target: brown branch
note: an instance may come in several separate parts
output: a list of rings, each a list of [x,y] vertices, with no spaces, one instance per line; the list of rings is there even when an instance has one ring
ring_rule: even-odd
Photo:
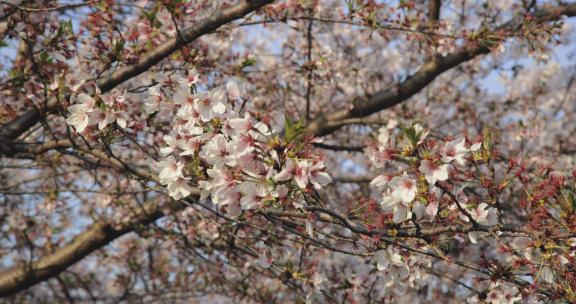
[[[520,234],[523,236],[536,238],[545,236],[554,239],[563,239],[575,237],[576,233],[568,232],[561,232],[548,236],[546,231],[536,232],[530,229],[521,227],[516,227],[511,225],[493,226],[467,224],[463,225],[457,224],[434,227],[418,230],[411,228],[397,228],[393,230],[383,229],[370,229],[362,224],[351,222],[344,216],[325,208],[314,206],[306,206],[304,209],[308,211],[318,213],[316,219],[323,222],[340,225],[349,229],[354,233],[372,237],[373,236],[399,238],[425,238],[437,236],[443,234],[479,232],[486,232],[491,233],[500,232],[504,232],[512,234]],[[258,213],[280,217],[307,218],[308,214],[301,212],[292,212],[269,210],[263,210]]]
[[[442,189],[445,194],[448,194],[449,197],[457,207],[460,212],[465,215],[472,224],[475,227],[479,225],[475,219],[472,216],[460,203],[457,197],[444,186],[438,182],[434,185],[436,186],[441,189]]]
[[[314,143],[313,145],[317,148],[328,150],[337,151],[359,152],[363,152],[365,148],[365,146],[345,146],[335,145],[320,143]]]
[[[97,84],[103,93],[111,90],[118,85],[146,71],[150,68],[176,51],[200,37],[217,29],[223,25],[243,17],[269,3],[273,2],[273,0],[250,0],[226,9],[220,10],[203,20],[196,23],[195,25],[182,30],[180,35],[165,42],[160,46],[143,55],[136,64],[118,69],[110,75],[98,81]],[[0,137],[13,140],[40,121],[44,114],[54,112],[58,106],[58,100],[52,98],[43,112],[41,112],[36,109],[31,109],[1,128]],[[0,146],[0,153],[4,153]]]
[[[146,71],[157,63],[166,58],[176,51],[200,37],[217,29],[221,26],[240,18],[260,8],[269,3],[273,2],[273,0],[254,0],[246,1],[233,7],[223,10],[219,10],[209,17],[197,23],[197,25],[182,30],[180,35],[167,41],[157,48],[145,54],[135,65],[123,68],[116,71],[111,75],[100,81],[98,85],[103,92],[108,91],[120,84]]]
[[[68,244],[49,255],[31,263],[22,264],[0,273],[0,297],[5,297],[30,287],[38,283],[56,276],[69,267],[91,253],[105,246],[113,240],[132,231],[140,226],[149,224],[165,215],[164,211],[166,207],[156,202],[151,202],[134,215],[132,220],[127,224],[117,227],[106,222],[99,222],[94,224]],[[131,166],[114,157],[94,148],[90,149],[78,145],[79,151],[90,155],[106,162],[113,167],[121,171],[128,171],[139,178],[152,181],[158,182],[157,174]],[[44,151],[71,146],[69,141],[65,140],[45,143],[37,146],[32,146],[24,150],[28,153]],[[167,207],[175,211],[187,206],[180,202],[174,202]],[[197,188],[193,188],[191,195],[197,197],[200,193]]]
[[[431,59],[426,63],[422,65],[418,71],[404,81],[398,84],[391,89],[380,90],[367,99],[357,102],[354,106],[324,114],[320,114],[315,120],[308,124],[305,132],[318,136],[328,135],[343,126],[342,121],[352,118],[365,117],[380,111],[394,106],[407,100],[427,86],[438,76],[447,71],[480,55],[486,54],[491,52],[490,41],[473,47],[466,47],[459,50],[444,57],[438,56]],[[535,11],[531,16],[538,22],[543,22],[552,20],[556,20],[562,16],[576,16],[576,4],[568,4],[549,8],[545,8]],[[496,31],[513,31],[519,28],[525,20],[525,16],[520,16],[512,19],[497,28]]]
[[[0,297],[7,297],[41,282],[56,276],[69,267],[95,251],[105,246],[112,241],[140,226],[150,224],[165,215],[163,211],[164,207],[162,204],[151,202],[137,214],[134,217],[129,223],[118,227],[106,222],[98,222],[92,225],[85,231],[77,236],[65,246],[29,264],[27,263],[19,265],[0,273]],[[174,203],[169,206],[175,209],[182,208],[186,205],[179,203]]]
[[[0,139],[0,151],[2,151],[4,155],[9,157],[18,156],[22,156],[22,158],[33,158],[37,155],[39,155],[51,150],[60,149],[64,149],[69,148],[73,146],[70,140],[58,140],[36,144],[34,143],[22,143],[5,140]]]
[[[333,177],[333,180],[338,183],[355,183],[366,184],[371,182],[375,177],[373,176],[344,176],[342,177]]]
[[[2,29],[7,29],[8,22],[3,20],[8,18],[17,12],[17,7],[16,7],[13,5],[9,5],[10,7],[11,8],[7,10],[3,8],[4,14],[0,16],[0,21],[2,21],[0,24],[0,38],[4,38],[4,33],[6,33],[2,31]],[[3,28],[3,27],[2,23],[5,24],[7,28]]]
[[[429,0],[428,4],[428,18],[429,24],[432,28],[436,27],[440,18],[441,0]]]

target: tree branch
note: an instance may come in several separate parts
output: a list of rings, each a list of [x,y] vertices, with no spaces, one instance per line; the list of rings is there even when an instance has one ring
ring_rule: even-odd
[[[110,75],[98,81],[97,85],[103,93],[109,91],[118,85],[144,72],[182,47],[190,43],[200,37],[217,29],[223,25],[243,17],[267,4],[273,2],[273,0],[247,0],[235,6],[226,9],[220,10],[193,26],[182,30],[181,34],[165,42],[160,46],[143,55],[136,64],[118,69]],[[58,101],[54,98],[49,101],[45,110],[41,112],[36,109],[31,109],[20,116],[3,127],[0,133],[0,138],[15,139],[38,122],[46,114],[54,111],[58,106]],[[0,149],[0,154],[5,152]]]
[[[41,258],[35,262],[22,264],[0,273],[0,297],[7,297],[41,282],[56,276],[69,267],[93,252],[103,247],[112,241],[140,226],[149,224],[164,216],[164,206],[157,202],[153,203],[151,202],[144,207],[128,224],[118,227],[106,222],[98,222],[94,224],[63,247],[57,250],[51,254]],[[182,208],[187,205],[177,202],[169,205],[174,209]]]
[[[428,19],[429,23],[432,28],[436,26],[440,18],[441,0],[429,0],[428,13]]]
[[[488,44],[480,44],[474,47],[467,47],[443,57],[439,56],[431,59],[420,67],[418,71],[404,81],[395,86],[391,89],[380,90],[368,98],[359,102],[351,107],[344,109],[338,110],[325,114],[320,114],[315,120],[308,124],[305,132],[318,136],[328,135],[343,126],[342,121],[352,118],[365,117],[403,102],[419,92],[433,81],[436,77],[449,70],[480,55],[490,53],[491,49]],[[531,16],[538,22],[543,22],[560,18],[560,16],[576,16],[576,4],[567,4],[554,7],[540,9],[534,12]],[[518,29],[524,22],[526,16],[519,16],[505,23],[497,28],[496,31],[512,31]]]
[[[118,227],[104,221],[96,223],[65,246],[51,254],[31,263],[22,264],[0,273],[0,297],[6,297],[53,277],[59,274],[70,266],[119,237],[132,231],[140,226],[149,224],[164,216],[165,206],[156,202],[151,202],[138,212],[129,223]],[[107,162],[113,167],[119,170],[127,170],[139,178],[151,181],[159,182],[157,175],[142,169],[135,168],[97,149],[90,149],[78,146],[80,151],[91,155]],[[70,147],[71,143],[67,140],[62,140],[36,145],[21,146],[16,144],[17,152],[34,153],[40,153],[53,149]],[[181,209],[187,205],[175,202],[167,206],[173,210]],[[191,195],[197,197],[200,193],[197,188],[193,188]]]

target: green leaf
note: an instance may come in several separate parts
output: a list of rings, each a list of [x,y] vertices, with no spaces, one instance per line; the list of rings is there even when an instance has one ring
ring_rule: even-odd
[[[251,58],[247,58],[242,62],[242,66],[243,68],[247,67],[252,66],[255,64],[255,60]]]
[[[569,190],[564,190],[566,191],[562,191],[563,195],[565,198],[566,199],[568,208],[570,208],[569,212],[573,214],[576,209],[576,202],[575,197],[573,192]]]
[[[284,138],[286,142],[291,142],[299,137],[303,132],[303,119],[301,119],[297,122],[295,123],[292,121],[290,119],[286,114],[285,116],[285,122],[284,127],[285,131]]]
[[[114,54],[119,57],[122,53],[124,48],[125,42],[122,38],[121,40],[116,41],[116,43],[114,45]]]
[[[71,19],[67,21],[64,21],[60,20],[60,25],[56,34],[56,39],[60,37],[64,36],[68,34],[73,34],[73,30],[72,23]]]
[[[290,119],[286,113],[285,115],[285,121],[284,125],[285,135],[285,139],[289,139],[290,138],[294,135],[295,130],[294,129],[294,125],[292,121]]]
[[[73,26],[72,21],[70,18],[69,20],[63,23],[63,24],[65,27],[66,32],[69,33],[73,33]]]
[[[143,11],[143,14],[146,19],[151,23],[149,24],[154,24],[155,18],[155,12],[149,12]]]
[[[40,63],[48,63],[49,57],[48,53],[46,52],[41,52],[39,56]]]
[[[491,132],[490,128],[484,128],[483,131],[483,140],[482,147],[483,147],[485,151],[490,151],[492,150],[491,141]]]
[[[401,129],[406,137],[410,142],[413,146],[416,146],[418,142],[418,138],[419,134],[418,135],[414,127],[415,126],[412,126],[408,128],[401,127]]]

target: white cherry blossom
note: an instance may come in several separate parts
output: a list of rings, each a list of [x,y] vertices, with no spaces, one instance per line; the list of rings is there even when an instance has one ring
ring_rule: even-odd
[[[377,266],[378,271],[384,271],[390,267],[390,265],[396,266],[400,267],[405,265],[401,256],[398,249],[391,246],[384,250],[379,250],[374,256],[376,260]]]
[[[416,196],[417,192],[417,188],[416,181],[409,177],[406,172],[399,176],[395,176],[390,182],[390,187],[393,189],[392,196],[397,199],[405,203],[409,203],[409,202],[413,201]]]
[[[476,221],[481,224],[492,226],[496,225],[498,223],[498,219],[497,210],[485,203],[481,203],[475,208],[469,212],[471,217]],[[468,217],[462,214],[460,216],[463,220],[468,221]]]
[[[369,183],[370,187],[375,187],[373,188],[381,189],[385,187],[391,179],[391,177],[387,175],[380,175],[376,177]]]
[[[442,160],[447,163],[454,161],[459,165],[464,165],[465,161],[464,156],[470,151],[465,146],[465,139],[461,139],[460,141],[454,140],[446,143],[442,150],[442,156],[443,156]]]
[[[184,198],[190,195],[193,189],[192,188],[187,182],[187,181],[182,178],[179,178],[174,181],[169,183],[167,187],[168,190],[171,197],[177,200]]]
[[[422,160],[418,170],[424,175],[426,180],[430,185],[434,185],[438,181],[444,181],[448,179],[448,164],[443,164],[437,165],[428,160]]]
[[[313,187],[318,190],[321,189],[327,185],[332,182],[332,178],[325,170],[325,166],[323,161],[319,161],[310,166],[308,170],[309,176],[309,180]]]
[[[274,177],[274,180],[278,182],[287,181],[293,178],[299,188],[306,188],[308,181],[308,170],[309,166],[308,162],[304,161],[295,161],[289,157],[286,162],[285,168]]]
[[[157,167],[159,172],[160,183],[165,184],[171,183],[175,181],[179,178],[183,178],[183,173],[182,171],[184,167],[184,163],[175,159],[174,156],[170,156],[157,163]]]
[[[95,100],[90,96],[84,93],[80,93],[77,98],[80,103],[68,107],[68,110],[71,114],[66,120],[67,123],[75,127],[77,132],[82,133],[89,124],[90,122],[90,118],[89,114],[94,110],[95,104]]]

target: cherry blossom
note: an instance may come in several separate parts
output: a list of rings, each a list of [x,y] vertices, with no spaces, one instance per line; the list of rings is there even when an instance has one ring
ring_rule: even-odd
[[[72,105],[68,109],[70,116],[66,120],[67,123],[75,127],[77,132],[82,133],[90,123],[90,118],[89,114],[94,110],[95,104],[95,100],[90,96],[84,93],[80,93],[77,98],[80,103]]]
[[[325,165],[322,161],[318,161],[310,166],[308,169],[309,178],[309,182],[312,184],[315,189],[319,190],[331,183],[333,181],[331,176],[325,171]]]
[[[168,190],[171,196],[176,200],[184,198],[190,195],[192,188],[185,179],[182,178],[178,178],[174,181],[169,183],[167,187]]]
[[[158,167],[160,181],[162,184],[166,184],[174,182],[179,178],[183,177],[183,173],[182,171],[184,167],[184,163],[175,159],[174,156],[170,156],[165,159],[157,163],[157,169]]]
[[[464,155],[465,157],[469,150],[465,146],[465,139],[462,139],[459,141],[454,140],[446,143],[442,151],[442,157],[443,155],[442,161],[448,163],[454,161],[458,164],[462,166],[465,162]]]
[[[416,183],[413,179],[412,180],[405,171],[401,176],[395,176],[390,182],[390,186],[393,190],[392,195],[395,199],[401,200],[402,202],[407,203],[413,201],[416,196],[417,192],[417,188]]]
[[[507,286],[508,284],[501,285],[497,283],[491,285],[491,289],[488,293],[486,297],[486,302],[493,304],[512,304],[522,299],[522,298],[518,293],[516,287],[512,286]]]
[[[375,255],[375,259],[377,264],[377,268],[379,271],[383,271],[387,269],[391,266],[401,267],[405,265],[403,261],[402,257],[399,253],[399,250],[393,247],[389,247],[385,250],[378,251]]]
[[[471,215],[473,219],[482,224],[491,226],[496,225],[498,221],[496,209],[489,206],[485,203],[482,203],[472,210]],[[469,219],[461,214],[462,219],[467,221]]]
[[[422,160],[421,164],[419,167],[419,171],[424,174],[426,180],[429,184],[434,185],[438,181],[444,181],[448,179],[448,164],[441,164],[439,165],[429,160]]]
[[[274,180],[278,182],[286,181],[293,179],[300,188],[304,188],[307,186],[309,179],[309,164],[305,161],[296,161],[292,159],[288,158],[286,162],[286,167],[275,176],[274,175]]]
[[[371,187],[382,188],[386,186],[391,180],[391,177],[386,175],[380,175],[376,177],[370,182],[370,185]]]

